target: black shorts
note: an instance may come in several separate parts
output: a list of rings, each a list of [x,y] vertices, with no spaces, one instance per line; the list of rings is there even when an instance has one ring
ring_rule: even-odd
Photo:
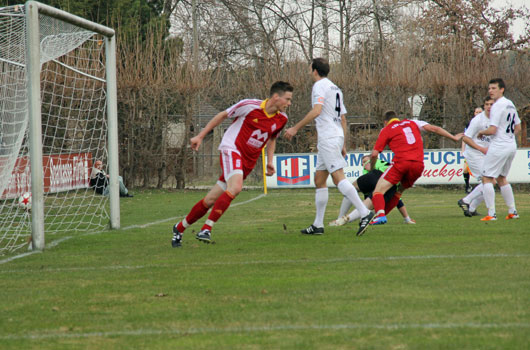
[[[368,173],[361,176],[357,179],[357,184],[360,191],[364,194],[365,198],[372,198],[372,194],[380,177],[384,174],[378,170],[373,170]],[[384,195],[385,202],[388,202],[395,194],[397,190],[397,185],[393,185]],[[401,200],[398,204],[398,209],[404,205]]]
[[[371,197],[371,194],[374,190],[379,179],[383,173],[381,171],[377,170],[373,170],[361,176],[357,179],[357,184],[359,188],[359,189],[365,196],[365,198],[370,195]]]

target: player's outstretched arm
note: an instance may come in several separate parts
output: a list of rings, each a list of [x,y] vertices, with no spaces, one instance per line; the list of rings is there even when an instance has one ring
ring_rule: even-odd
[[[291,140],[293,136],[297,133],[299,129],[308,124],[319,116],[322,110],[322,105],[320,104],[315,104],[313,108],[306,115],[306,116],[292,127],[286,130],[285,129],[284,137],[285,137],[289,140]]]
[[[494,135],[497,131],[497,127],[493,125],[490,125],[487,129],[479,131],[477,134],[478,137],[480,137],[484,135],[488,136],[490,135]]]
[[[444,129],[438,126],[428,124],[423,126],[423,129],[427,131],[435,133],[439,135],[450,139],[456,142],[461,140],[463,136],[463,132],[456,135],[453,135]]]
[[[464,143],[477,150],[483,153],[484,154],[486,154],[488,148],[480,146],[476,143],[469,137],[464,135],[463,138],[463,143]]]
[[[207,124],[199,133],[199,134],[194,137],[190,139],[190,144],[192,149],[196,151],[198,150],[205,136],[225,119],[228,117],[228,113],[226,111],[222,111],[212,118]]]

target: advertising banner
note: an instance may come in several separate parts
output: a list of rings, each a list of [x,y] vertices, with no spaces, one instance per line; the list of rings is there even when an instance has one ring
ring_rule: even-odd
[[[44,176],[44,193],[52,193],[65,191],[82,188],[89,188],[90,173],[92,166],[92,153],[75,153],[73,154],[49,155],[43,156]],[[16,198],[26,192],[31,192],[31,174],[29,157],[19,157],[16,162],[7,187],[2,194],[0,199],[7,199]]]
[[[314,177],[317,154],[279,154],[274,156],[274,163],[276,167],[276,174],[267,178],[267,188],[283,188],[314,187]],[[461,151],[456,149],[449,149],[445,150],[424,150],[424,169],[423,174],[415,184],[422,185],[436,185],[451,184],[460,185],[464,183],[463,178],[464,157]],[[510,183],[530,183],[530,149],[518,149],[512,165],[508,179]],[[363,174],[361,160],[364,155],[369,155],[371,152],[355,152],[347,154],[345,158],[348,165],[344,170],[346,178],[352,182]],[[382,160],[392,162],[393,152],[384,152],[379,155]],[[328,186],[333,186],[331,176],[327,181]],[[477,183],[476,179],[472,177],[470,183]]]

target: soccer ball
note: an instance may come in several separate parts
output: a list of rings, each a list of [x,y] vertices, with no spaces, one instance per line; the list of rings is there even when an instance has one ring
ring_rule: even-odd
[[[25,210],[31,210],[31,193],[29,192],[27,192],[20,196],[18,202],[19,207]]]

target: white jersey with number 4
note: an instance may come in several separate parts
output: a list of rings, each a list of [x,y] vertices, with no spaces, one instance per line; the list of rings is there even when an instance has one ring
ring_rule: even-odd
[[[319,116],[315,119],[317,132],[319,141],[334,137],[344,137],[344,132],[341,123],[341,115],[348,113],[343,103],[343,95],[341,90],[332,82],[327,78],[322,78],[313,85],[312,92],[312,108],[316,104],[322,104],[322,110]]]
[[[490,112],[490,125],[497,126],[497,133],[491,137],[490,149],[505,149],[507,148],[516,149],[516,141],[514,132],[515,126],[521,123],[521,121],[517,113],[517,111],[512,101],[504,97],[502,97],[495,101]]]

